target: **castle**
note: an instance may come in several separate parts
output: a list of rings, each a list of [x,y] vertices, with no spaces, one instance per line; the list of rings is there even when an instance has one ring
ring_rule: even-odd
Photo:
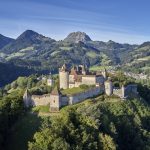
[[[106,70],[102,71],[104,72],[99,73],[97,72],[93,73],[89,72],[89,70],[83,65],[75,66],[69,71],[66,66],[65,63],[59,70],[59,77],[60,89],[65,89],[69,88],[78,87],[83,84],[88,85],[94,85],[98,86],[103,85],[105,80],[106,80]]]
[[[27,89],[23,97],[23,100],[26,107],[36,106],[43,105],[50,105],[50,111],[53,112],[57,112],[62,106],[71,105],[79,102],[91,97],[96,96],[105,92],[107,96],[111,96],[113,94],[118,96],[122,99],[125,99],[130,93],[134,93],[137,94],[137,86],[135,85],[129,85],[125,87],[123,85],[120,89],[113,87],[113,83],[109,77],[107,79],[107,72],[105,68],[102,72],[95,72],[93,73],[88,70],[84,65],[75,66],[70,70],[69,71],[67,67],[65,64],[60,68],[59,69],[59,88],[55,87],[51,93],[50,94],[38,95],[31,95],[29,91]],[[81,85],[94,85],[89,89],[81,93],[74,94],[70,95],[63,95],[60,91],[60,89],[66,89],[75,87],[79,87]],[[48,81],[47,79],[49,85],[51,85],[55,82],[50,77]]]

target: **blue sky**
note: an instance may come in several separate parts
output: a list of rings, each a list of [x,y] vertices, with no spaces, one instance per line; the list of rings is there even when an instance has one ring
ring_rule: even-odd
[[[30,29],[49,37],[53,38],[57,40],[63,39],[71,32],[78,31],[82,31],[87,33],[93,40],[97,40],[104,41],[113,40],[117,42],[126,43],[141,43],[145,41],[150,41],[150,0],[0,0],[0,33],[7,36],[15,38],[21,34],[24,30]]]

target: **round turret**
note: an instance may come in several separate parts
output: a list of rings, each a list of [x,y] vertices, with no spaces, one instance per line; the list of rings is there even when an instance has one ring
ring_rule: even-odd
[[[54,81],[52,77],[51,73],[51,71],[47,80],[47,85],[49,86],[53,86],[54,85]]]
[[[105,91],[106,95],[111,96],[113,93],[113,84],[110,78],[109,77],[107,81],[105,81]]]
[[[68,73],[67,68],[65,64],[62,66],[63,67],[59,69],[59,81],[60,89],[65,89],[69,88],[69,71]]]
[[[102,72],[102,74],[105,80],[107,79],[107,72],[105,68],[104,69]]]
[[[123,84],[121,88],[122,94],[121,98],[122,96],[123,100],[126,96],[125,91],[125,86]]]

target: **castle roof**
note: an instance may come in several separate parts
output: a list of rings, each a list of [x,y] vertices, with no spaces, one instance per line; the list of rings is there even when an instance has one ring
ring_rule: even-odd
[[[67,67],[65,63],[60,69],[60,71],[67,71]]]
[[[70,72],[70,75],[78,75],[78,73],[76,69],[74,68],[72,68]]]
[[[51,95],[61,95],[61,93],[59,89],[57,88],[59,87],[56,87],[52,90]]]

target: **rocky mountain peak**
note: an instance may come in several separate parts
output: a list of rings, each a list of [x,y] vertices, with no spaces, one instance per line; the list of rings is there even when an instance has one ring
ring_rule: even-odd
[[[40,35],[41,34],[39,34],[36,32],[31,30],[27,30],[23,32],[17,39],[22,39],[27,38],[36,37]]]
[[[77,31],[79,32],[73,32],[68,35],[64,40],[66,42],[77,43],[81,42],[85,43],[92,40],[90,38],[85,32],[83,32]]]

